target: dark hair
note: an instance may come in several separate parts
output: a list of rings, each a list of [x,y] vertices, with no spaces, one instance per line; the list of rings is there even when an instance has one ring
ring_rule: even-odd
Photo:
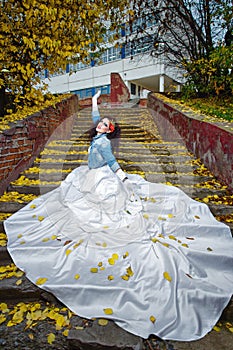
[[[109,133],[106,133],[107,138],[111,140],[112,139],[116,138],[120,138],[121,131],[120,127],[118,123],[113,121],[115,127],[113,132]],[[98,123],[98,121],[94,126],[94,127],[89,130],[89,134],[91,141],[93,138],[93,137],[97,135],[96,126],[97,128]]]

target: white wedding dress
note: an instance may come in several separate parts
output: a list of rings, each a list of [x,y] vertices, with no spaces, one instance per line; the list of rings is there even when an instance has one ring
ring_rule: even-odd
[[[128,331],[144,338],[154,334],[162,338],[184,341],[200,339],[214,326],[231,297],[233,289],[233,242],[229,228],[215,219],[206,205],[193,200],[176,187],[147,182],[138,175],[128,175],[134,186],[134,194],[129,198],[123,184],[108,166],[96,169],[89,170],[87,166],[81,166],[70,173],[58,188],[37,198],[4,222],[5,228],[8,238],[8,249],[16,265],[23,270],[31,281],[53,294],[76,314],[86,318],[106,318],[114,320],[116,324]]]

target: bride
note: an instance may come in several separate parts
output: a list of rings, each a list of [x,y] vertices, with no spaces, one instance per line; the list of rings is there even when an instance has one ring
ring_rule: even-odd
[[[35,199],[4,222],[5,230],[8,236],[8,249],[15,263],[33,283],[52,293],[76,314],[86,318],[108,318],[129,332],[147,339],[150,334],[155,334],[161,338],[183,341],[199,339],[213,328],[230,299],[233,289],[233,243],[229,227],[215,219],[206,205],[193,200],[176,187],[147,182],[138,175],[126,174],[120,167],[112,152],[109,137],[115,133],[117,126],[108,118],[100,119],[97,103],[99,92],[92,99],[92,117],[97,126],[89,149],[88,166],[81,166],[72,171],[58,188]]]

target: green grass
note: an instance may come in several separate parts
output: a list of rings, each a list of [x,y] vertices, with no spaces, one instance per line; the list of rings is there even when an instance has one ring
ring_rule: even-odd
[[[233,121],[233,97],[224,98],[210,97],[208,98],[202,98],[184,99],[180,98],[180,102],[182,102],[193,109],[197,110],[197,112],[213,117],[221,119],[224,119],[228,121]]]

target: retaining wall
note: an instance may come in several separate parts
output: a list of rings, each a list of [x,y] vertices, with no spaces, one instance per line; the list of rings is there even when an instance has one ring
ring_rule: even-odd
[[[51,139],[66,138],[70,136],[75,115],[78,110],[78,99],[76,95],[72,95],[71,97],[58,103],[53,107],[46,108],[24,119],[20,120],[9,129],[7,129],[0,134],[0,195],[2,195],[11,181],[14,181],[18,176],[20,172],[31,166],[35,159],[43,149],[50,136]]]
[[[227,185],[230,191],[233,192],[233,132],[225,129],[223,122],[222,127],[213,123],[207,122],[202,120],[197,117],[192,117],[178,110],[171,105],[161,100],[151,93],[148,98],[148,107],[158,126],[160,132],[164,140],[170,141],[179,139],[186,145],[187,149],[193,153],[196,157],[201,159],[205,166],[222,182]]]

